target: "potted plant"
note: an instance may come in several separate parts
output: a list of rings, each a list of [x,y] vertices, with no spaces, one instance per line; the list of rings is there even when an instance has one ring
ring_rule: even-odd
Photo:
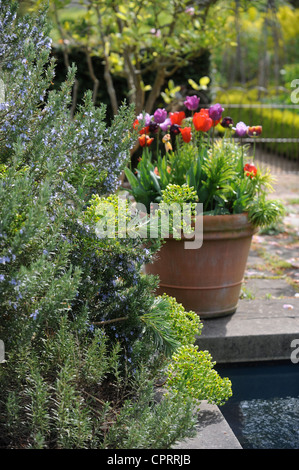
[[[196,249],[186,249],[186,236],[170,236],[165,239],[154,262],[145,266],[146,273],[157,274],[160,278],[158,294],[165,293],[174,297],[188,309],[195,311],[203,318],[211,318],[234,313],[236,310],[253,234],[260,228],[274,222],[283,213],[283,207],[279,201],[267,199],[268,192],[272,191],[270,170],[262,171],[254,162],[254,154],[251,161],[248,160],[248,146],[242,145],[242,138],[247,135],[258,137],[262,131],[261,126],[247,126],[241,121],[234,126],[231,118],[222,116],[224,110],[219,103],[196,112],[200,101],[195,95],[187,98],[184,104],[190,112],[190,116],[184,111],[169,113],[164,109],[157,109],[153,115],[144,114],[137,117],[133,127],[139,131],[139,142],[143,150],[135,172],[128,168],[125,172],[130,185],[130,192],[138,203],[142,203],[150,214],[152,203],[161,204],[176,202],[180,204],[197,202],[201,208],[203,238],[201,246]],[[218,132],[219,125],[223,133]]]

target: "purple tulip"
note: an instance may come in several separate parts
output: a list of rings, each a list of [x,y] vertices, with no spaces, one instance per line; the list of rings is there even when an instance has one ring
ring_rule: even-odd
[[[235,131],[236,136],[240,137],[244,137],[247,133],[248,127],[245,123],[241,121],[242,122],[237,123],[235,128],[233,128]]]
[[[164,108],[162,109],[158,108],[154,113],[154,121],[157,123],[162,123],[166,120],[167,116],[167,112]]]
[[[143,120],[144,118],[144,125],[147,126],[150,124],[152,117],[153,116],[148,113],[140,113],[137,117],[137,119],[139,122]]]
[[[150,134],[151,133],[157,133],[159,129],[159,124],[154,121],[150,121],[148,126]]]
[[[200,100],[200,98],[195,95],[191,96],[187,96],[185,101],[184,104],[187,108],[188,109],[192,111],[195,111],[198,107]]]
[[[217,121],[221,119],[222,113],[224,110],[220,104],[218,103],[214,105],[212,105],[209,109],[209,116],[213,121]]]
[[[159,128],[160,127],[162,131],[167,132],[169,127],[170,127],[172,123],[171,124],[171,120],[170,118],[166,118],[166,120],[162,123],[159,124]]]
[[[221,123],[221,126],[225,128],[228,128],[233,126],[233,119],[231,117],[227,116],[228,117],[224,117]]]

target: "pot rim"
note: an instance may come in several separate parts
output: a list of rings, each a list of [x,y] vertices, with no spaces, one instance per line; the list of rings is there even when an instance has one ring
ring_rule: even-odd
[[[234,214],[212,215],[202,215],[203,221],[203,230],[212,230],[219,231],[236,229],[242,230],[246,228],[250,228],[254,231],[256,229],[253,225],[249,220],[247,211],[242,213]]]
[[[233,214],[211,215],[199,215],[194,219],[202,220],[202,232],[205,239],[216,239],[249,237],[254,235],[258,231],[258,227],[256,227],[248,220],[248,213],[244,212],[245,213]],[[192,241],[192,236],[191,232],[185,234],[181,232],[181,238],[176,238],[169,234],[169,237],[163,240],[184,241]],[[191,224],[194,228],[194,223]]]

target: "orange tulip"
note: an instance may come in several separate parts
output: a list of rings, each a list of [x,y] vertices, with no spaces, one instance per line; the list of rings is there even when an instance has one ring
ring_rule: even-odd
[[[155,138],[150,138],[148,135],[144,134],[142,134],[138,139],[141,147],[150,146],[154,139]]]

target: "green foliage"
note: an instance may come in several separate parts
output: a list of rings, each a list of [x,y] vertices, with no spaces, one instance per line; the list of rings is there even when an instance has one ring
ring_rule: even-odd
[[[165,190],[162,190],[162,199],[164,204],[169,205],[176,203],[182,207],[184,203],[191,203],[191,210],[194,211],[196,207],[196,202],[198,201],[198,197],[196,192],[193,188],[188,186],[185,184],[181,186],[173,184],[168,184]],[[159,207],[163,207],[162,205]]]
[[[216,145],[208,155],[202,162],[202,169],[204,176],[202,180],[202,186],[197,188],[199,195],[199,200],[204,202],[204,212],[209,211],[209,212],[214,211],[218,212],[220,208],[224,208],[232,191],[232,185],[234,180],[238,178],[240,173],[243,172],[243,168],[238,168],[238,162],[236,156],[236,152],[240,157],[240,153],[239,149],[222,141],[221,145]]]
[[[188,344],[181,347],[173,356],[173,362],[169,367],[167,380],[166,384],[171,387],[179,394],[184,397],[192,396],[198,400],[206,399],[210,403],[221,405],[232,395],[231,382],[226,378],[221,378],[217,372],[213,367],[216,364],[212,362],[211,355],[206,351],[199,351],[196,346]]]
[[[149,212],[151,203],[161,203],[164,192],[170,184],[183,185],[187,182],[187,176],[190,183],[191,174],[196,156],[195,150],[191,146],[184,148],[180,146],[176,152],[172,152],[167,155],[158,154],[156,161],[154,159],[153,153],[147,148],[144,149],[142,156],[138,163],[135,173],[135,175],[129,167],[125,169],[126,176],[131,186],[131,190],[132,194],[138,202],[143,203]],[[191,183],[189,186],[193,186]]]
[[[109,443],[108,448],[115,449],[169,449],[181,439],[188,437],[194,437],[195,431],[196,418],[194,413],[193,402],[190,397],[183,402],[180,396],[175,394],[164,395],[162,400],[154,390],[155,384],[145,379],[143,371],[140,371],[139,375],[135,379],[134,400],[127,400],[109,431],[105,437],[105,443]]]
[[[217,99],[224,105],[226,114],[232,117],[234,124],[241,120],[249,125],[252,123],[262,125],[263,129],[263,137],[266,139],[294,139],[299,132],[299,116],[296,110],[263,108],[263,104],[271,104],[280,100],[275,90],[275,96],[264,97],[258,98],[258,91],[254,89],[246,93],[234,90],[227,92],[217,92]],[[281,155],[286,155],[292,160],[296,160],[299,158],[298,143],[294,142],[275,142],[267,141],[262,144],[265,149]],[[283,93],[281,100],[282,104],[293,104],[287,102],[294,90],[289,85],[289,91],[286,97]],[[246,108],[231,108],[230,104],[250,105]],[[256,106],[260,103],[261,107]]]
[[[229,47],[225,43],[214,50],[214,62],[217,73],[217,84],[224,87],[229,84],[238,85],[245,82],[267,88],[275,83],[277,87],[282,84],[284,65],[290,63],[298,63],[298,25],[299,11],[297,2],[269,2],[265,0],[246,2],[240,2],[223,0],[217,3],[229,12],[226,23],[223,28],[223,34],[230,43]]]
[[[193,344],[197,336],[201,333],[203,326],[198,315],[191,311],[187,312],[183,306],[177,302],[175,298],[163,294],[162,298],[167,304],[167,316],[168,320],[171,324],[172,330],[173,330],[180,345],[184,345]]]
[[[94,338],[82,331],[80,336],[71,326],[64,316],[55,336],[48,336],[41,346],[33,342],[30,348],[19,351],[13,363],[9,361],[2,372],[10,384],[3,389],[4,384],[1,380],[3,398],[9,393],[8,406],[9,423],[5,437],[6,443],[21,443],[25,447],[40,448],[46,447],[50,439],[52,447],[65,449],[82,448],[131,448],[132,442],[136,448],[161,447],[174,443],[179,438],[190,434],[190,427],[194,419],[191,403],[184,405],[177,399],[167,399],[158,404],[155,399],[153,382],[148,380],[148,375],[140,370],[135,377],[129,370],[125,376],[120,377],[117,371],[121,366],[121,348],[116,342],[111,352],[104,330],[98,330]],[[13,386],[19,391],[16,396]],[[171,433],[166,432],[171,427]],[[151,439],[147,440],[149,434]]]
[[[158,167],[161,172],[161,178],[158,180],[155,170],[155,166],[152,160],[152,154],[146,150],[143,157],[139,162],[136,171],[136,177],[130,168],[125,168],[125,173],[132,189],[132,193],[137,201],[144,205],[149,213],[151,203],[159,203],[162,197],[161,190],[165,188],[169,179],[167,175],[167,168],[165,168],[166,159],[158,162]]]
[[[286,212],[282,202],[274,200],[267,200],[264,198],[258,198],[260,199],[255,199],[250,203],[248,208],[248,212],[250,219],[254,225],[262,228],[269,227],[273,226],[277,221],[281,220],[282,215]]]
[[[197,193],[193,188],[185,184],[181,186],[179,185],[169,183],[164,191],[162,189],[162,200],[159,206],[159,211],[161,218],[166,216],[169,220],[169,232],[175,236],[181,237],[181,228],[185,233],[190,233],[193,231],[192,220],[196,215],[196,211],[198,198]]]
[[[194,12],[190,11],[188,1],[184,0],[179,3],[173,0],[158,3],[154,0],[143,2],[117,2],[91,1],[86,5],[83,1],[79,8],[69,6],[68,0],[50,0],[50,13],[53,24],[52,36],[56,44],[67,56],[71,55],[73,45],[79,46],[86,56],[90,75],[96,93],[101,79],[98,69],[90,59],[100,58],[99,64],[104,64],[105,70],[103,75],[114,111],[119,99],[119,77],[125,84],[125,95],[136,104],[137,113],[145,107],[150,110],[162,90],[167,78],[190,65],[191,74],[194,63],[198,71],[199,58],[223,41],[223,37],[219,34],[219,25],[225,23],[226,10],[215,7],[213,1],[195,5]],[[162,92],[167,99],[173,96],[175,89],[170,83],[169,88]]]

